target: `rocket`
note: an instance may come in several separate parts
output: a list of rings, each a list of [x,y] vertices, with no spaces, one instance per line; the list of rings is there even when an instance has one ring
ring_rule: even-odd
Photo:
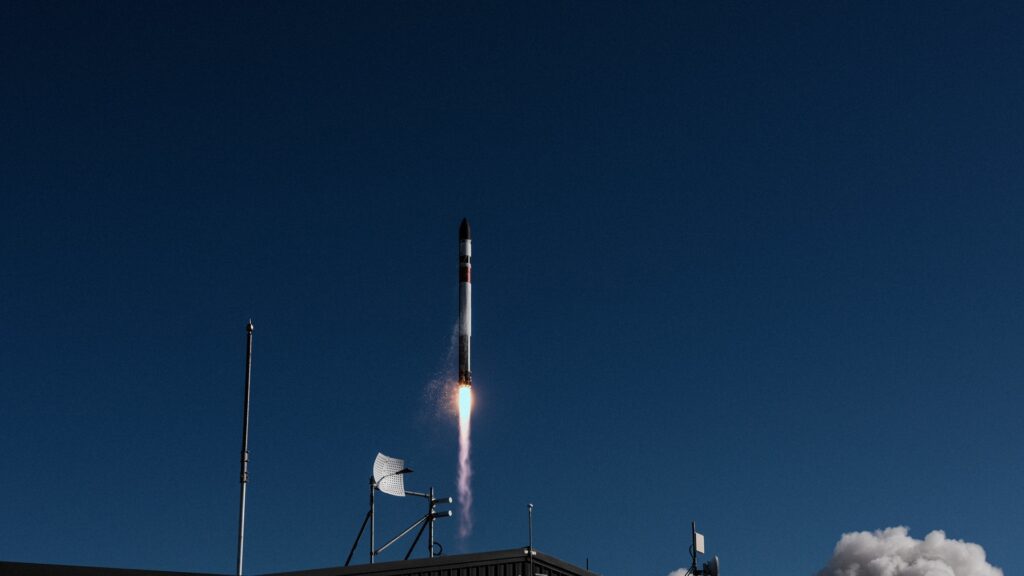
[[[470,226],[468,220],[464,218],[461,223],[459,230],[459,318],[458,329],[459,351],[459,371],[458,382],[459,386],[472,386],[470,356],[472,319],[471,314],[471,241]]]

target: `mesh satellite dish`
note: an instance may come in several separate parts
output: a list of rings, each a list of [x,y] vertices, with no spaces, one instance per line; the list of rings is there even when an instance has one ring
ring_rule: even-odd
[[[373,467],[373,478],[377,487],[380,491],[393,496],[404,497],[406,493],[404,486],[404,474],[412,471],[405,467],[404,460],[391,457],[378,453],[375,459]]]

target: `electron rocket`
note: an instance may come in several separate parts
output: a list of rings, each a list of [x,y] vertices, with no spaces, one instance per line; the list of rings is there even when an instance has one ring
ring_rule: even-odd
[[[461,223],[459,231],[459,321],[458,326],[459,348],[459,371],[458,382],[459,386],[472,386],[470,357],[471,343],[472,312],[471,295],[471,239],[470,226],[468,220],[464,218]]]

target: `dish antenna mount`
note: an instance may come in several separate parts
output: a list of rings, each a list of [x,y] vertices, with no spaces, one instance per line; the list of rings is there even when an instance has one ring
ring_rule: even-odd
[[[689,573],[695,576],[719,576],[719,559],[716,554],[711,561],[703,563],[703,568],[697,569],[697,555],[705,553],[704,539],[704,535],[697,532],[695,528],[695,522],[691,522],[691,534],[692,542],[690,547],[691,563]]]
[[[404,460],[391,457],[378,453],[373,464],[373,473],[369,480],[369,509],[365,516],[357,536],[344,563],[348,567],[368,523],[370,527],[370,550],[369,561],[372,565],[378,555],[418,526],[420,529],[405,556],[406,560],[410,557],[425,529],[428,529],[428,554],[432,559],[435,555],[435,548],[440,547],[434,540],[434,519],[452,516],[451,510],[436,511],[437,504],[452,504],[452,498],[435,498],[433,486],[427,493],[406,490],[404,484],[404,475],[414,472],[404,464]],[[375,494],[378,491],[397,497],[416,496],[428,499],[428,512],[378,549],[375,543]]]

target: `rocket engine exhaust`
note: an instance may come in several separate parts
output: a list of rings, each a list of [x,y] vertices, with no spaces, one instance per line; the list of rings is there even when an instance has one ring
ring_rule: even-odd
[[[459,537],[464,539],[470,535],[473,526],[471,512],[473,497],[471,485],[472,469],[470,458],[470,431],[472,404],[472,390],[469,385],[459,386],[458,394],[459,414],[459,452],[458,475],[458,501],[460,505],[459,526]]]
[[[470,357],[471,347],[471,236],[468,220],[464,218],[461,223],[459,231],[459,317],[458,330],[459,360],[458,383],[459,437],[458,491],[460,508],[459,537],[464,538],[468,537],[472,530],[472,491],[471,484],[472,470],[470,456],[470,429],[472,406],[472,383]]]

